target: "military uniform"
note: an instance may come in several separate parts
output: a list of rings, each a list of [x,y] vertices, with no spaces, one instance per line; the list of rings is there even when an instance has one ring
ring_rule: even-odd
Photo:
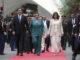
[[[0,55],[3,55],[4,53],[5,42],[4,38],[4,34],[3,31],[4,33],[3,29],[2,22],[0,18]]]

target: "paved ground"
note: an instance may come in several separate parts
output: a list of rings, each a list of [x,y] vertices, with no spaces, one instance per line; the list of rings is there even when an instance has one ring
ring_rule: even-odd
[[[6,44],[5,49],[5,51],[6,55],[2,56],[0,54],[0,60],[9,60],[9,58],[11,58],[16,55],[16,51],[13,52],[12,53],[8,44]],[[70,47],[66,47],[68,48],[64,51],[67,57],[67,60],[72,60],[72,52]],[[80,55],[78,55],[76,59],[76,60],[80,60]]]
[[[72,52],[71,47],[67,47],[65,51],[64,51],[67,57],[67,60],[72,60]],[[76,60],[80,60],[80,55],[77,55]]]

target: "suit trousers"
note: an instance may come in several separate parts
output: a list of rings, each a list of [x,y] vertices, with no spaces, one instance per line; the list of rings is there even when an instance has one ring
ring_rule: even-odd
[[[42,36],[41,48],[42,52],[45,48],[45,42],[46,44],[46,49],[47,51],[50,45],[50,37],[48,36],[47,38],[47,35],[43,35],[45,36]]]
[[[0,34],[0,54],[3,54],[4,52],[5,42],[4,38],[4,34]]]
[[[46,35],[42,36],[41,48],[41,50],[44,50],[45,48],[45,43]]]
[[[24,42],[25,34],[23,34],[19,33],[21,34],[16,34],[15,37],[16,37],[16,41],[17,53],[23,53],[24,47]]]
[[[15,36],[13,35],[11,35],[10,44],[11,50],[14,50],[16,47]]]
[[[61,41],[61,45],[64,50],[66,49],[67,37],[65,34],[63,37],[62,35]]]
[[[32,38],[30,34],[26,35],[24,43],[26,44],[24,44],[25,46],[24,47],[25,51],[30,52],[31,52],[33,47],[31,46],[33,46],[32,43]]]

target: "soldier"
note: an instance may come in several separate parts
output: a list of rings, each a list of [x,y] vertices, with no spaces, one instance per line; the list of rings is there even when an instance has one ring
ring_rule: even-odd
[[[11,18],[10,25],[10,30],[9,28],[10,33],[11,37],[10,35],[10,43],[11,51],[15,51],[16,46],[15,35],[12,35],[11,32],[12,34],[12,30],[13,18]]]
[[[2,20],[2,16],[0,14],[0,55],[5,55],[4,52],[5,43],[4,36],[3,25]]]

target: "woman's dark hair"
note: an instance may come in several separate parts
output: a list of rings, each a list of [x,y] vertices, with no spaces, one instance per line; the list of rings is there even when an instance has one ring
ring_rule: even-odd
[[[37,13],[39,17],[39,13],[36,12],[34,15],[34,17]]]
[[[54,12],[52,16],[53,19],[55,15],[57,15],[57,19],[59,19],[59,14],[56,12]]]

